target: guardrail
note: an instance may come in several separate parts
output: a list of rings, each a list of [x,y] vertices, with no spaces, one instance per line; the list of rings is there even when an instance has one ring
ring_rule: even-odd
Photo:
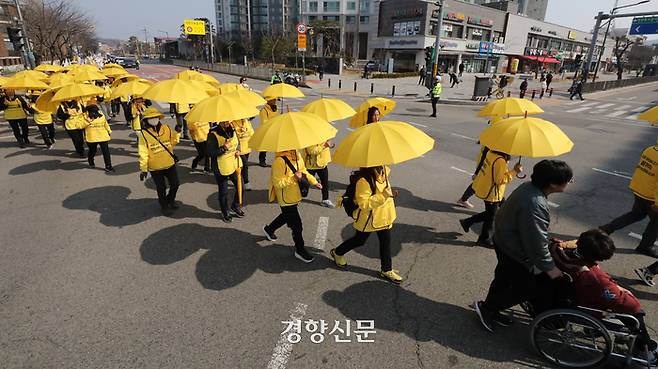
[[[583,92],[590,92],[603,91],[618,88],[653,82],[658,81],[658,76],[651,76],[649,77],[641,77],[628,79],[616,80],[612,80],[593,82],[587,82],[583,87]]]
[[[195,62],[175,59],[171,61],[173,65],[180,66],[188,68],[192,66],[198,67],[202,69],[224,74],[239,76],[246,76],[252,79],[257,79],[269,81],[272,76],[272,72],[270,68],[266,68],[231,64],[212,64],[200,62]]]

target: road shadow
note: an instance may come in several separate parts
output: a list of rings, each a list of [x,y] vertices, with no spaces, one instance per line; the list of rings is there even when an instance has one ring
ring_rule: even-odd
[[[236,286],[249,278],[258,270],[271,274],[281,274],[285,272],[305,272],[326,269],[333,265],[333,261],[324,256],[316,255],[316,260],[308,265],[293,257],[294,247],[277,244],[261,246],[257,243],[265,240],[265,236],[257,236],[232,228],[217,228],[187,223],[162,229],[148,236],[140,246],[140,255],[145,262],[154,265],[169,265],[183,260],[200,251],[204,251],[196,265],[196,277],[204,288],[219,291]],[[350,270],[372,276],[372,272],[365,269],[354,267]]]
[[[426,199],[415,195],[410,191],[405,188],[393,187],[398,190],[399,194],[395,201],[396,206],[422,211],[431,211],[445,213],[454,213],[468,215],[473,215],[474,211],[458,207],[454,204],[432,199]]]
[[[497,329],[495,336],[483,330],[474,311],[468,308],[430,300],[404,288],[380,281],[366,281],[349,286],[344,291],[332,290],[323,293],[322,298],[327,304],[338,309],[343,315],[351,320],[373,320],[377,331],[383,330],[405,334],[412,339],[422,343],[433,342],[470,357],[488,360],[494,362],[513,362],[533,366],[543,366],[530,347],[527,337],[527,322],[517,322],[513,327]],[[455,355],[449,355],[444,363],[433,362],[432,368],[464,367]],[[374,334],[375,342],[378,336]]]
[[[85,190],[74,194],[66,198],[63,202],[63,206],[68,209],[93,211],[99,213],[100,217],[99,221],[103,224],[110,227],[121,227],[138,224],[158,216],[162,216],[155,192],[153,194],[153,198],[143,199],[128,199],[131,189],[121,186],[104,186]],[[176,219],[194,218],[207,219],[217,219],[217,214],[202,210],[187,204],[181,203],[179,209],[170,217]]]
[[[268,204],[268,190],[253,190],[249,191],[243,191],[243,207],[247,214],[249,205],[264,204]],[[218,196],[218,192],[215,186],[212,193],[208,197],[206,201],[208,207],[217,211],[220,211]],[[234,190],[232,186],[229,189],[229,197],[228,202],[230,207],[233,198]],[[272,204],[276,204],[276,201],[272,203]]]
[[[72,162],[64,162],[60,160],[49,160],[25,164],[14,168],[9,171],[9,175],[21,175],[34,173],[42,171],[63,171],[86,170],[91,173],[95,171],[103,172],[104,165],[101,158],[99,163],[97,157],[97,164],[96,168],[90,168],[86,160],[81,159],[80,161]],[[112,173],[108,173],[108,175],[123,175],[135,172],[136,164],[130,163],[123,163],[113,166],[116,172]]]

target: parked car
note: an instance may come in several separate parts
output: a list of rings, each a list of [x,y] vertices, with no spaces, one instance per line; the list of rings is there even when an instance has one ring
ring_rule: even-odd
[[[120,65],[125,68],[132,68],[139,69],[139,64],[135,58],[117,58],[116,62]]]

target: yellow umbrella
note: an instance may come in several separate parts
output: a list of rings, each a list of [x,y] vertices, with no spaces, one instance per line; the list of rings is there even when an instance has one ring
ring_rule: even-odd
[[[127,73],[123,75],[115,76],[115,80],[110,87],[114,88],[118,86],[122,83],[128,82],[129,81],[142,79],[139,76]]]
[[[33,70],[25,70],[18,72],[11,77],[16,77],[27,76],[37,80],[47,80],[49,76],[42,72]]]
[[[638,119],[641,120],[647,121],[653,125],[655,125],[658,121],[658,106],[656,106],[642,113],[638,116]]]
[[[81,83],[75,83],[73,84],[67,85],[60,88],[55,94],[52,99],[53,102],[58,102],[71,100],[102,95],[105,93],[103,89],[91,84]]]
[[[192,77],[200,75],[202,73],[192,70],[187,70],[180,72],[175,75],[175,79],[190,80],[192,79]]]
[[[552,123],[542,119],[533,117],[512,117],[500,121],[484,130],[480,136],[480,140],[481,144],[494,151],[499,151],[514,156],[535,157],[553,157],[561,155],[568,152],[573,148],[574,144],[566,135],[562,130]]]
[[[243,88],[240,88],[230,92],[221,93],[221,95],[229,96],[234,97],[243,102],[250,105],[255,106],[261,106],[266,104],[266,100],[256,93],[252,91],[247,90]],[[223,91],[225,90],[221,90],[221,86],[219,90]]]
[[[35,71],[46,72],[59,72],[63,70],[61,66],[49,64],[41,64],[34,69]]]
[[[219,88],[220,94],[230,93],[238,91],[247,91],[243,86],[237,83],[222,83],[224,84],[220,84]]]
[[[114,68],[106,68],[100,71],[106,76],[109,77],[114,77],[126,74],[126,72],[124,69],[120,68],[112,67]]]
[[[19,75],[17,74],[7,80],[1,87],[5,89],[22,90],[35,90],[48,89],[48,85],[46,83],[27,74],[23,74]]]
[[[109,64],[104,64],[104,68],[119,68],[123,69],[124,68],[120,65],[115,63],[107,63]]]
[[[310,103],[303,107],[301,111],[315,114],[330,122],[341,120],[354,116],[356,112],[353,108],[343,101],[338,99],[322,98]]]
[[[57,78],[51,78],[50,84],[50,88],[53,89],[58,89],[64,86],[69,85],[75,83],[75,81],[73,77],[69,75],[65,74],[62,74],[57,76]]]
[[[84,69],[80,69],[72,72],[75,81],[78,82],[90,81],[105,80],[108,78],[105,75],[97,70],[93,70],[86,68]]]
[[[269,120],[267,124],[258,127],[249,142],[249,146],[258,151],[278,152],[283,151],[300,149],[319,144],[335,137],[337,130],[326,121],[314,114],[303,112],[291,112],[279,115]]]
[[[392,112],[396,105],[396,102],[390,99],[378,97],[374,97],[367,100],[363,103],[356,109],[356,113],[349,122],[349,126],[353,128],[357,128],[367,124],[367,113],[369,108],[374,107],[378,108],[382,117]]]
[[[185,117],[187,121],[204,123],[207,122],[217,122],[238,120],[253,117],[259,114],[259,110],[254,106],[247,104],[231,95],[218,95],[206,99],[195,105]]]
[[[10,79],[7,77],[0,76],[0,87],[4,84]]]
[[[99,69],[96,65],[86,64],[81,64],[76,67],[75,66],[74,70],[84,70],[95,71],[99,71]]]
[[[197,80],[190,80],[186,81],[207,93],[208,95],[213,94],[211,93],[217,94],[218,91],[216,87],[214,87],[209,83]]]
[[[262,92],[262,96],[266,97],[277,98],[281,97],[284,98],[301,98],[305,95],[297,88],[289,84],[282,83],[278,83],[268,87]]]
[[[208,93],[200,89],[189,81],[178,79],[168,79],[156,83],[143,93],[143,97],[150,100],[174,103],[188,103],[195,104],[208,97]]]
[[[338,146],[332,158],[334,162],[349,167],[372,167],[399,163],[419,157],[432,149],[434,145],[434,139],[418,129],[407,123],[392,121],[381,121],[375,124],[368,124],[357,129],[349,134]]]
[[[190,80],[197,81],[205,82],[210,84],[215,87],[218,87],[222,84],[215,78],[207,74],[200,73],[197,75],[195,75],[190,78]]]
[[[143,82],[139,80],[135,80],[120,84],[119,86],[112,90],[110,100],[113,100],[117,98],[136,95],[142,95],[147,89],[151,87],[151,84]]]
[[[36,109],[41,112],[45,112],[56,113],[57,110],[60,104],[59,102],[53,102],[52,99],[57,90],[49,89],[42,93],[37,99],[35,105]]]
[[[514,98],[511,97],[491,102],[481,109],[477,116],[482,117],[492,117],[513,116],[517,116],[539,114],[544,112],[540,107],[531,101],[526,99]]]

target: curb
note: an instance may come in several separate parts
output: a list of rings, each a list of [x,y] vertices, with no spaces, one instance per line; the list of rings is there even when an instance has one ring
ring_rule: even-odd
[[[438,103],[440,104],[447,105],[451,105],[472,106],[480,106],[485,105],[489,102],[487,101],[478,101],[463,99],[440,99]],[[432,101],[429,99],[424,98],[419,100],[414,100],[417,102],[422,102],[429,103]]]

